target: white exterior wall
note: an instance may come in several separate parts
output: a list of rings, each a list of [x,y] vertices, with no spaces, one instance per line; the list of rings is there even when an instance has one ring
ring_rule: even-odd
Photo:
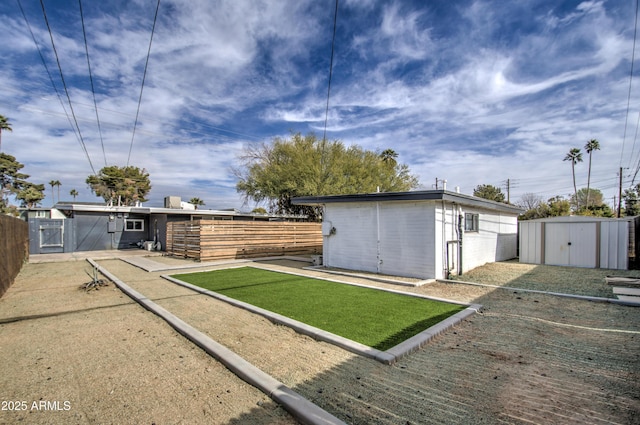
[[[504,214],[497,212],[480,209],[475,209],[467,207],[463,209],[462,214],[469,213],[479,214],[479,231],[475,232],[464,232],[463,237],[463,273],[477,267],[489,262],[502,261],[517,257],[517,217],[513,215]]]
[[[541,264],[543,263],[542,254],[542,223],[530,221],[521,221],[519,224],[520,239],[519,237],[519,261],[523,263]]]
[[[446,278],[448,263],[455,274],[458,266],[458,214],[467,212],[479,214],[479,231],[463,233],[463,272],[483,264],[516,257],[516,246],[517,220],[516,216],[486,210],[462,209],[457,205],[440,201],[398,202],[365,202],[331,203],[326,205],[324,215],[325,227],[335,227],[335,234],[323,236],[323,262],[325,266],[373,272],[392,275],[423,278]],[[449,260],[447,256],[447,243],[454,242],[450,245]]]
[[[323,236],[323,262],[325,266],[373,272],[377,272],[377,250],[376,217],[375,205],[368,203],[348,203],[344,204],[330,204],[325,207],[324,216],[324,222],[329,223],[331,227],[336,229],[333,235]]]
[[[379,203],[380,219],[380,243],[379,272],[383,274],[414,277],[432,276],[434,272],[434,255],[433,251],[434,231],[434,207],[433,203],[419,202],[408,203],[402,202]]]
[[[456,274],[458,267],[458,221],[459,209],[457,205],[442,203],[441,201],[435,203],[435,235],[433,248],[434,252],[435,264],[434,274],[429,277],[436,278],[447,278],[447,270],[449,267],[452,273]],[[453,242],[450,246],[449,258],[447,258],[447,245],[449,241]]]
[[[628,269],[628,256],[629,234],[629,222],[623,221],[618,222],[601,222],[600,247],[600,268],[619,269],[625,270]]]
[[[336,229],[335,234],[323,237],[323,265],[331,267],[335,267],[409,277],[434,276],[434,204],[425,202],[367,202],[362,203],[328,204],[325,208],[324,221],[330,223]]]

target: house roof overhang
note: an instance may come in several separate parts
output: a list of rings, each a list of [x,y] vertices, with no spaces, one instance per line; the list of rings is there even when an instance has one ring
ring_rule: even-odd
[[[512,205],[493,201],[477,197],[444,190],[429,190],[425,191],[389,192],[362,194],[296,197],[292,199],[292,203],[296,205],[304,205],[317,206],[338,203],[377,202],[406,201],[444,201],[457,204],[493,210],[516,215],[523,213],[523,209]]]
[[[64,211],[82,212],[103,213],[122,213],[147,215],[158,214],[186,216],[217,217],[243,217],[267,219],[282,219],[286,218],[293,219],[303,219],[307,217],[303,215],[280,215],[268,214],[244,213],[233,210],[185,209],[181,209],[154,207],[116,206],[110,206],[102,204],[87,204],[81,203],[77,204],[71,203],[57,203],[54,208]]]

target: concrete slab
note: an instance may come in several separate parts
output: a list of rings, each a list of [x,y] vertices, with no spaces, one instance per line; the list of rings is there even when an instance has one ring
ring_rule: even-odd
[[[95,260],[116,259],[121,259],[143,257],[162,256],[163,252],[141,250],[143,249],[131,248],[133,249],[117,250],[83,251],[64,253],[40,254],[33,254],[29,256],[29,263],[57,262],[78,261],[85,261],[90,258]]]

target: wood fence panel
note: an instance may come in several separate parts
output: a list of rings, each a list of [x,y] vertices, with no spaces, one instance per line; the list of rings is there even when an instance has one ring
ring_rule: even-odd
[[[6,215],[0,215],[0,298],[12,284],[24,263],[28,258],[29,248],[29,236],[28,223],[22,220]]]
[[[287,255],[305,255],[318,254],[322,252],[322,245],[321,224],[317,223],[283,222],[267,222],[220,220],[200,220],[189,222],[176,222],[167,224],[167,250],[168,254],[204,261],[227,259],[252,258],[268,256]]]

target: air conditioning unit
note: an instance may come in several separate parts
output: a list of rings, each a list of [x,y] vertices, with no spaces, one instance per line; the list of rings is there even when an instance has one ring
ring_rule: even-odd
[[[168,196],[164,198],[164,207],[166,208],[177,209],[181,209],[181,198],[178,196]]]

